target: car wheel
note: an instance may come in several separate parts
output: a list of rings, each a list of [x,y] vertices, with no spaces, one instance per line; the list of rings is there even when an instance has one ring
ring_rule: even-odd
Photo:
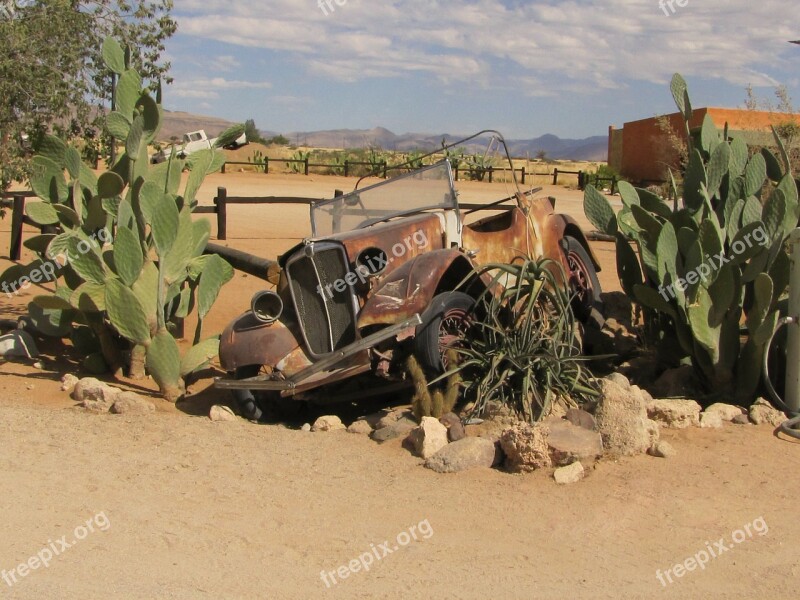
[[[592,261],[583,245],[576,238],[565,236],[565,252],[570,271],[570,286],[574,297],[572,301],[573,312],[578,320],[585,324],[593,324],[599,328],[603,326],[604,320],[602,312],[601,287]]]
[[[432,302],[422,315],[422,323],[418,326],[414,342],[414,353],[424,368],[438,375],[447,369],[446,351],[465,337],[469,325],[471,313],[476,301],[466,293],[455,291],[441,293],[433,298]]]

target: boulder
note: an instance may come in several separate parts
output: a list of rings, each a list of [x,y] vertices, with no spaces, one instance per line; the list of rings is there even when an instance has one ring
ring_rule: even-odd
[[[692,395],[700,389],[700,385],[695,374],[693,367],[690,365],[682,365],[682,366],[664,371],[651,387],[650,392],[655,398],[680,397],[684,398]]]
[[[595,415],[605,450],[613,454],[624,455],[633,455],[645,452],[652,444],[653,438],[658,436],[658,428],[649,422],[646,407],[641,395],[608,379],[600,379],[600,398]]]
[[[300,430],[303,432],[311,432],[312,428],[311,424],[307,423],[305,423],[301,426]]]
[[[218,422],[233,422],[237,420],[236,415],[230,407],[222,405],[213,405],[209,412],[209,417],[211,421]]]
[[[743,413],[733,418],[731,422],[734,424],[743,425],[749,425],[750,423],[749,417],[748,415]]]
[[[71,374],[64,374],[61,379],[61,391],[72,393],[79,380],[77,377]]]
[[[560,467],[554,471],[553,476],[557,484],[563,485],[575,483],[584,478],[585,472],[583,465],[579,462],[575,462],[566,466]]]
[[[603,454],[603,442],[600,434],[579,426],[575,426],[568,421],[562,421],[549,423],[546,440],[552,464],[558,466],[568,465],[577,461],[592,462]]]
[[[715,403],[705,409],[704,413],[715,413],[719,414],[722,421],[729,422],[733,421],[738,416],[743,415],[743,409],[734,405],[722,403]]]
[[[757,425],[767,424],[776,427],[788,419],[784,413],[776,409],[764,398],[758,398],[751,407],[749,412],[750,420]]]
[[[412,411],[406,408],[397,408],[399,409],[394,409],[383,415],[373,426],[376,430],[389,426],[402,419],[411,420],[416,424]],[[366,420],[370,420],[368,416]]]
[[[581,427],[590,431],[597,431],[597,423],[595,417],[585,410],[577,408],[571,408],[566,413],[564,418],[569,422],[578,427]]]
[[[155,413],[155,405],[150,401],[133,392],[127,391],[118,393],[110,409],[110,413],[117,414],[143,415]]]
[[[704,412],[700,414],[700,420],[699,418],[701,428],[721,428],[723,425],[723,420],[721,414],[717,412]]]
[[[547,441],[549,426],[541,423],[533,425],[518,421],[515,425],[503,431],[500,440],[500,445],[506,456],[505,467],[512,472],[530,472],[540,468],[548,468],[552,466],[552,462]]]
[[[467,437],[458,441],[448,444],[425,461],[425,467],[440,473],[448,473],[457,472],[479,467],[490,468],[499,462],[500,455],[494,442],[485,438]]]
[[[347,427],[347,431],[350,433],[368,435],[373,431],[373,429],[369,422],[365,419],[360,419],[353,422]]]
[[[346,428],[337,415],[325,415],[319,417],[314,423],[311,428],[311,431],[318,432],[323,432],[340,430],[344,430]]]
[[[417,426],[416,422],[404,417],[399,420],[379,429],[374,430],[370,435],[372,439],[380,443],[385,442],[400,437],[404,437]]]
[[[466,437],[466,434],[464,426],[460,418],[454,413],[450,412],[442,416],[439,420],[447,429],[448,433],[448,440],[451,442],[457,441]]]
[[[630,382],[627,377],[622,374],[618,372],[613,372],[605,377],[604,379],[615,383],[621,387],[626,390],[630,390],[631,386]]]
[[[75,385],[72,393],[72,397],[79,402],[82,407],[99,412],[108,412],[121,391],[93,377],[87,377],[79,380]]]
[[[665,427],[680,429],[687,428],[693,426],[699,426],[700,422],[700,413],[701,407],[696,401],[687,399],[657,399],[647,404],[647,412],[649,417]]]
[[[414,454],[424,459],[428,459],[449,443],[447,427],[441,423],[435,417],[422,417],[422,421],[420,425],[412,430],[409,435],[410,442],[413,448]]]
[[[663,458],[668,458],[676,455],[676,451],[674,449],[671,444],[663,440],[661,440],[652,445],[647,451],[651,456]]]

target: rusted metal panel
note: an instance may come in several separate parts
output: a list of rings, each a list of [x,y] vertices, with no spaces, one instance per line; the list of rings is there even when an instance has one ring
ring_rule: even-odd
[[[302,350],[296,337],[280,320],[269,325],[257,320],[252,313],[248,311],[226,327],[221,336],[219,357],[221,365],[226,371],[231,372],[240,367],[251,365],[265,365],[271,368],[293,351]]]

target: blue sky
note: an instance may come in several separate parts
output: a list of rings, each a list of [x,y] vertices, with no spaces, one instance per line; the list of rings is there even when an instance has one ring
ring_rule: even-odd
[[[316,0],[174,0],[179,32],[167,42],[166,58],[171,61],[175,83],[165,90],[165,108],[223,117],[238,122],[252,117],[260,129],[282,132],[383,126],[397,133],[467,133],[486,128],[499,129],[508,138],[523,138],[552,133],[564,138],[606,134],[608,125],[675,111],[667,83],[675,70],[687,77],[694,106],[744,106],[745,86],[751,83],[760,96],[771,97],[776,84],[784,84],[800,107],[800,47],[786,42],[800,38],[800,13],[788,0],[672,0],[660,6],[659,0],[532,0],[389,0],[331,0],[322,10]]]

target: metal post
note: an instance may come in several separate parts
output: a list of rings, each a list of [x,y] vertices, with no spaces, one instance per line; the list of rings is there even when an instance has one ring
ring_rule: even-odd
[[[785,394],[787,408],[795,412],[800,412],[800,326],[796,321],[788,326],[787,339]],[[800,228],[795,228],[789,236],[792,253],[790,285],[788,308],[788,316],[797,319],[800,314]]]
[[[225,187],[218,187],[217,196],[214,200],[217,211],[217,240],[226,240],[227,212],[226,202],[227,192]]]

